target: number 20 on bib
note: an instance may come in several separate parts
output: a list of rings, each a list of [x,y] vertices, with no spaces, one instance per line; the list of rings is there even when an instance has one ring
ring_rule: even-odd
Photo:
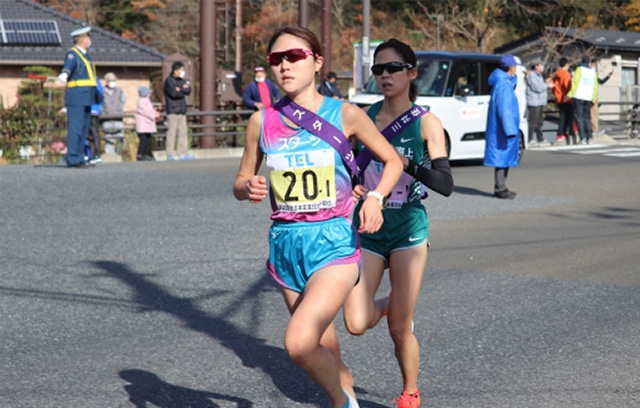
[[[299,153],[281,153],[269,155],[267,165],[273,169],[270,175],[270,181],[276,204],[279,211],[288,212],[313,212],[322,209],[333,208],[336,204],[335,173],[335,155],[333,149],[322,149],[324,150],[307,151]]]

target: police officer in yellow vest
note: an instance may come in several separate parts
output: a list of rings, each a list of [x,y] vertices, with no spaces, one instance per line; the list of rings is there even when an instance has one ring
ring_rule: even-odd
[[[91,104],[102,102],[102,96],[97,90],[97,77],[95,67],[87,51],[91,44],[90,32],[91,27],[87,26],[70,32],[75,44],[66,54],[62,72],[57,78],[66,84],[65,104],[67,112],[68,129],[66,162],[68,167],[81,168],[88,167],[84,152],[85,141],[87,136],[91,118]]]

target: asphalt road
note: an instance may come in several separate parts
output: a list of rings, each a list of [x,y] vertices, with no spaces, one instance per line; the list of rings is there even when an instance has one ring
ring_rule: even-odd
[[[231,158],[177,162],[103,164],[89,170],[28,166],[0,166],[0,407],[107,407],[209,408],[214,407],[328,407],[326,399],[301,371],[291,365],[281,346],[287,315],[281,296],[263,268],[267,251],[268,205],[235,201],[230,191],[239,160]],[[453,167],[456,189],[449,199],[433,195],[425,201],[430,213],[432,246],[415,320],[421,347],[421,387],[424,407],[559,408],[640,407],[640,158],[561,150],[527,151],[520,167],[510,171],[509,186],[519,194],[512,202],[492,198],[492,170],[472,163]],[[362,408],[392,407],[391,399],[401,391],[401,381],[384,323],[360,338],[348,336],[338,319],[344,357],[354,374]]]

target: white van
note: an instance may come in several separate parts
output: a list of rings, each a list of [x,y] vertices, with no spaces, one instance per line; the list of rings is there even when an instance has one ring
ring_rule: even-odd
[[[501,55],[464,52],[436,51],[417,51],[416,55],[418,60],[418,75],[415,81],[418,91],[417,104],[427,107],[441,120],[445,132],[447,152],[450,160],[468,160],[483,159],[484,155],[486,123],[490,91],[487,81],[491,72],[498,67]],[[516,93],[519,103],[521,117],[520,124],[520,157],[526,147],[528,127],[525,117],[526,105],[524,67],[518,66]],[[371,75],[363,93],[354,96],[350,102],[359,106],[370,105],[384,98]]]

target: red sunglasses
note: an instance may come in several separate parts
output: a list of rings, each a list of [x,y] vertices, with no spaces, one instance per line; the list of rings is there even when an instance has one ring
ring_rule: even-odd
[[[306,59],[308,56],[312,56],[317,57],[318,55],[314,52],[310,50],[306,49],[301,49],[297,48],[279,52],[272,52],[267,55],[266,59],[269,65],[273,66],[277,66],[281,64],[283,60],[285,60],[291,63],[294,63],[300,60]]]

